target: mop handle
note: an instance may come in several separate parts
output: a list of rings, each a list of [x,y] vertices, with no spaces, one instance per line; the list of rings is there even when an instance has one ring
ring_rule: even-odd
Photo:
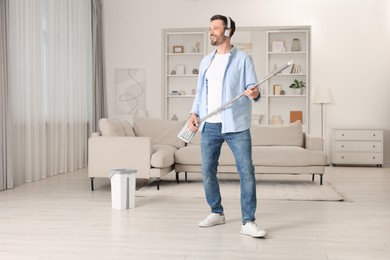
[[[200,119],[199,122],[200,123],[217,114],[218,114],[224,109],[232,103],[244,95],[244,93],[239,94],[239,95],[228,101],[224,104],[208,114]],[[250,88],[252,88],[256,87],[262,84],[268,80],[272,77],[278,74],[287,68],[292,64],[293,64],[293,60],[291,60],[278,69],[271,73],[259,82],[255,84],[255,85]]]

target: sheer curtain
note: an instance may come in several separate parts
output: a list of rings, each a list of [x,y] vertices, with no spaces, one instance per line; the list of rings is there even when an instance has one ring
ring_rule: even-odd
[[[91,0],[92,8],[92,14],[91,18],[92,24],[92,54],[93,60],[92,67],[92,81],[93,79],[92,88],[93,88],[92,93],[93,93],[92,100],[92,132],[95,132],[99,130],[98,124],[100,119],[107,116],[107,104],[105,88],[104,52],[103,39],[103,25],[102,4],[102,0]]]
[[[10,95],[10,90],[8,82],[8,54],[7,36],[8,12],[9,0],[0,0],[0,191],[13,188],[12,164],[11,157],[11,118]]]
[[[13,161],[14,179],[16,184],[34,181],[63,172],[70,171],[86,166],[87,162],[88,116],[88,99],[91,89],[91,0],[73,0],[61,1],[39,0],[11,0],[10,5],[10,23],[9,28],[10,84],[12,93],[13,133]]]

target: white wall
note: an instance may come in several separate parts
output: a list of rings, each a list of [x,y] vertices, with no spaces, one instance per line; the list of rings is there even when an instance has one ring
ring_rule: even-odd
[[[128,116],[115,114],[114,98],[115,92],[115,68],[147,68],[147,109],[151,117],[161,118],[163,114],[162,57],[162,39],[161,28],[176,28],[209,27],[209,17],[215,14],[230,15],[236,22],[237,27],[264,26],[283,26],[306,25],[311,26],[312,31],[311,42],[311,87],[326,86],[332,91],[333,103],[326,106],[326,136],[328,149],[330,148],[331,128],[337,126],[380,126],[385,128],[385,163],[390,164],[390,80],[390,1],[384,0],[246,0],[239,1],[224,0],[104,0],[104,11],[107,87],[110,117],[123,118],[131,120]],[[320,135],[320,105],[311,104],[311,134]]]

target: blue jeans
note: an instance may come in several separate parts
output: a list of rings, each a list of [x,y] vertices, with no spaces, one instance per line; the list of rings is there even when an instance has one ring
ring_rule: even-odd
[[[206,121],[201,138],[202,164],[202,174],[205,193],[207,201],[213,213],[223,213],[223,207],[221,201],[221,197],[218,179],[217,177],[218,165],[222,145],[225,140],[229,146],[235,158],[236,164],[240,179],[242,221],[244,223],[251,221],[255,221],[255,214],[257,205],[256,192],[256,182],[253,163],[252,160],[252,148],[250,131],[246,130],[241,132],[221,134],[222,123],[207,123]]]

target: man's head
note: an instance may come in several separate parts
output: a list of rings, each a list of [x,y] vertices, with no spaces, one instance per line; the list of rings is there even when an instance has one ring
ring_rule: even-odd
[[[231,19],[225,16],[221,15],[214,15],[214,16],[210,18],[210,35],[211,45],[216,46],[226,41],[226,38],[231,38],[234,33],[236,28],[235,26],[235,22]]]

